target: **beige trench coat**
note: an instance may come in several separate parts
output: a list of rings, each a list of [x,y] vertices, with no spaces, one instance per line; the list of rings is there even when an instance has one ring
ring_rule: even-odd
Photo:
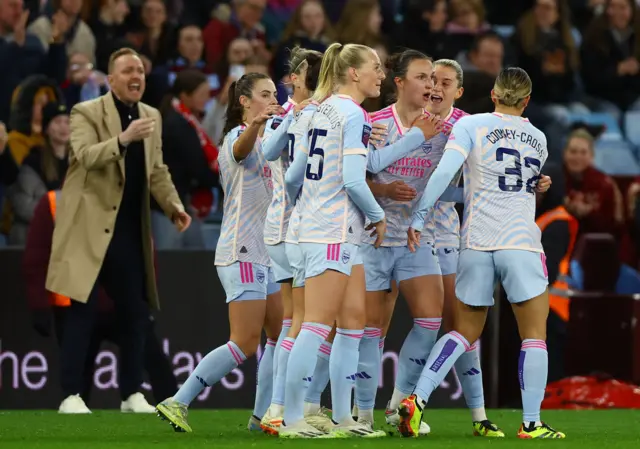
[[[71,146],[69,156],[69,168],[62,189],[61,201],[58,207],[46,285],[47,290],[69,297],[85,304],[96,281],[113,234],[117,214],[122,200],[125,172],[124,159],[119,150],[117,138],[122,131],[120,117],[110,92],[99,98],[78,104],[71,110]],[[141,118],[150,117],[157,119],[154,134],[144,140],[144,146],[147,181],[143,200],[142,231],[148,301],[151,306],[159,308],[155,274],[150,219],[150,191],[169,218],[184,209],[162,157],[161,119],[159,111],[140,102],[138,106]]]

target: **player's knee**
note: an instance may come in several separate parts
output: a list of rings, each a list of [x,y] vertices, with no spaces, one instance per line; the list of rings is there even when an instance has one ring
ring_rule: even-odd
[[[443,314],[443,304],[442,295],[436,295],[418,295],[415,297],[407,298],[407,303],[413,318],[441,318]]]
[[[352,315],[348,313],[343,313],[338,317],[337,324],[337,328],[348,329],[364,329],[366,322],[366,317],[364,314],[358,315]]]
[[[519,333],[522,340],[529,339],[546,340],[546,319],[544,320],[532,320],[522,323],[518,324],[519,329]]]
[[[261,333],[249,333],[242,335],[231,335],[230,340],[234,342],[241,350],[247,358],[248,358],[254,355],[260,342]]]
[[[384,311],[380,308],[367,308],[366,315],[366,326],[374,328],[383,328],[388,320],[384,313]]]
[[[467,339],[470,344],[479,339],[483,331],[485,318],[488,308],[483,306],[475,306],[463,305],[461,304],[465,311],[474,313],[455,314],[454,318],[452,328]]]

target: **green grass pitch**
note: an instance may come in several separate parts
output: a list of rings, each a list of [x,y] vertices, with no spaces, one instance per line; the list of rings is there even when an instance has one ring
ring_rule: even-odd
[[[259,433],[248,433],[246,426],[251,411],[239,410],[195,410],[190,413],[189,421],[195,431],[191,434],[178,434],[165,422],[153,415],[128,415],[113,411],[94,411],[93,415],[79,416],[58,415],[55,411],[0,411],[0,449],[17,448],[21,449],[42,448],[79,449],[108,448],[112,449],[131,448],[212,448],[265,449],[291,447],[316,447],[323,446],[354,449],[432,448],[533,448],[553,446],[574,449],[596,448],[601,449],[631,448],[640,449],[640,410],[582,411],[543,411],[543,417],[552,426],[567,433],[567,440],[520,440],[514,437],[521,419],[521,411],[491,410],[488,416],[507,433],[507,438],[500,440],[472,437],[468,410],[444,410],[429,410],[425,417],[432,429],[431,436],[415,439],[403,439],[395,432],[387,438],[375,440],[363,440],[359,439],[310,441],[300,440],[285,441]],[[384,423],[383,413],[379,412],[376,417],[378,423]],[[394,430],[384,426],[384,430]]]

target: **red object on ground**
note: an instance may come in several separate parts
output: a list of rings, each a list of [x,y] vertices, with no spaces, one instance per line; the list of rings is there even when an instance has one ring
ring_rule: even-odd
[[[542,409],[606,409],[615,408],[640,409],[640,387],[613,379],[594,376],[575,376],[551,383],[547,387],[542,405]]]

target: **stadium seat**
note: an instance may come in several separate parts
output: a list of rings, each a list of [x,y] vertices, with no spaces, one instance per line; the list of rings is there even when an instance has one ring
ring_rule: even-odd
[[[581,270],[572,271],[572,279],[575,276],[577,283],[582,283],[582,290],[589,292],[595,291],[611,293],[615,292],[616,285],[619,277],[621,264],[618,255],[618,248],[615,239],[611,234],[601,233],[589,233],[582,236],[576,246],[573,256],[574,260],[571,266],[572,270],[575,268],[575,263],[579,264]]]
[[[635,176],[640,175],[640,166],[634,155],[632,147],[624,141],[615,141],[597,140],[595,148],[595,155],[594,166],[599,170],[610,176]]]
[[[582,122],[587,125],[601,125],[605,127],[605,130],[603,134],[600,138],[602,140],[613,140],[611,141],[623,140],[623,135],[619,125],[612,115],[605,113],[591,113],[589,114],[570,114],[569,118],[571,124]]]
[[[640,126],[638,126],[640,123],[640,111],[630,111],[625,114],[624,119],[624,129],[626,138],[632,143],[635,147],[640,148]]]

